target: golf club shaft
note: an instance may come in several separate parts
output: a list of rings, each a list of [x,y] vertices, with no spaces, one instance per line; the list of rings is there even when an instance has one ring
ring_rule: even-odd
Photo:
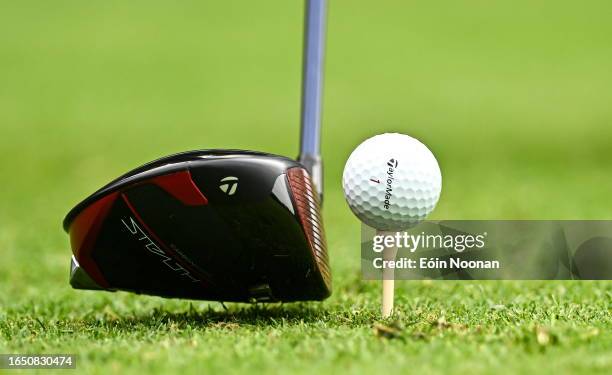
[[[305,26],[303,58],[302,97],[301,122],[301,134],[300,153],[298,159],[309,171],[314,184],[320,196],[322,197],[323,180],[322,163],[320,152],[321,110],[323,79],[323,64],[324,58],[325,36],[326,0],[306,0]]]

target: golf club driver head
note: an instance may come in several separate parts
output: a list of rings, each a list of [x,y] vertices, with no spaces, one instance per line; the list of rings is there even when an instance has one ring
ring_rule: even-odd
[[[69,233],[73,253],[69,283],[76,289],[119,290],[168,297],[234,302],[323,300],[331,294],[331,276],[317,193],[305,168],[294,160],[276,155],[242,150],[201,150],[172,155],[144,165],[120,177],[88,197],[69,212],[64,221],[64,229]]]

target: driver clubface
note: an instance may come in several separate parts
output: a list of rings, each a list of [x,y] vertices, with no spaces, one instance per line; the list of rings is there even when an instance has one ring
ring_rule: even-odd
[[[73,252],[70,283],[76,289],[123,290],[159,296],[220,301],[291,301],[324,299],[331,294],[331,277],[317,193],[311,183],[309,174],[300,163],[284,157],[257,152],[234,150],[203,150],[172,155],[147,164],[124,175],[93,194],[70,211],[64,221],[64,228],[69,233]]]

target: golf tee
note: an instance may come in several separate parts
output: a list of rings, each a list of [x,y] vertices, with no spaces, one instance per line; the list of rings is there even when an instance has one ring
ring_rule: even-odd
[[[394,304],[394,268],[383,268],[382,275],[382,311],[382,317],[386,318],[392,315]],[[390,247],[386,247],[383,251],[383,260],[385,261],[389,260],[394,261],[398,250],[396,245]],[[378,231],[377,235],[382,235],[386,236],[391,235],[395,235],[395,232]]]

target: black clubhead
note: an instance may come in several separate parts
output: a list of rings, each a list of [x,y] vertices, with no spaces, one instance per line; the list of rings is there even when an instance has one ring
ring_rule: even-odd
[[[291,301],[324,299],[331,294],[331,279],[317,193],[305,168],[296,161],[276,155],[240,150],[203,150],[178,154],[160,159],[129,172],[91,195],[69,212],[64,221],[64,228],[70,235],[72,250],[71,285],[79,289],[124,290],[159,296],[222,301]]]
[[[284,157],[263,153],[235,150],[206,150],[183,153],[156,160],[120,177],[93,194],[70,211],[64,221],[64,228],[70,235],[73,254],[70,281],[73,287],[81,289],[123,290],[161,296],[226,301],[279,301],[322,300],[331,294],[331,278],[318,198],[322,191],[322,163],[320,155],[321,105],[326,0],[307,0],[304,47],[301,137],[299,163]]]

